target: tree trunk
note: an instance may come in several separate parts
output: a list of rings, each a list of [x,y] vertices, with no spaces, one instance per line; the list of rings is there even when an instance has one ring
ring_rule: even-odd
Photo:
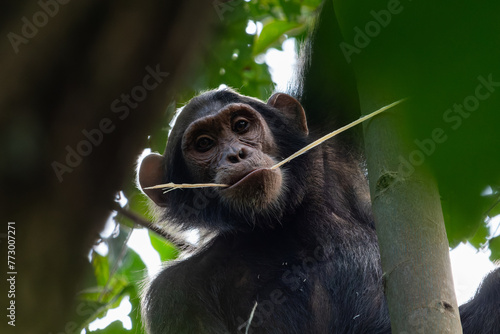
[[[429,10],[435,3],[446,8],[443,4],[429,1],[423,3],[392,1],[384,2],[335,0],[334,4],[344,41],[337,46],[344,52],[346,62],[354,67],[362,113],[365,114],[403,98],[411,99],[381,114],[364,124],[364,139],[371,196],[381,255],[385,287],[393,333],[461,333],[461,326],[452,278],[448,243],[437,185],[431,173],[430,157],[415,149],[411,128],[405,121],[413,119],[423,122],[422,115],[439,117],[432,105],[421,101],[442,93],[433,88],[440,51],[447,35],[442,33],[443,29],[449,30],[447,11]],[[428,121],[428,131],[440,130],[435,126],[441,123]],[[444,76],[449,73],[439,73]]]
[[[384,276],[385,293],[387,298],[393,333],[462,333],[460,319],[455,295],[449,256],[449,249],[439,195],[434,179],[424,168],[425,164],[419,167],[412,166],[408,161],[413,161],[414,155],[405,144],[404,126],[399,122],[398,114],[408,110],[409,102],[405,102],[369,121],[364,127],[366,154],[372,203],[380,249]],[[385,96],[373,87],[377,87],[377,82],[370,80],[368,85],[359,84],[362,113],[367,113],[401,98],[393,96]]]
[[[0,133],[2,185],[0,195],[3,216],[0,225],[0,246],[2,277],[0,285],[2,316],[0,333],[72,333],[77,325],[68,318],[71,313],[93,312],[80,303],[75,305],[74,297],[88,262],[87,255],[111,212],[116,194],[127,180],[133,178],[136,160],[147,139],[147,130],[165,111],[169,97],[186,75],[192,54],[205,43],[202,37],[209,31],[214,18],[221,14],[218,1],[76,1],[49,0],[45,1],[19,1],[6,5],[1,14],[0,73]],[[6,267],[8,222],[12,222],[10,229],[15,228],[15,242],[11,268]],[[15,327],[7,324],[13,317],[7,319],[6,314],[15,315]],[[14,291],[15,295],[7,297],[8,291]],[[5,310],[13,304],[13,310]]]

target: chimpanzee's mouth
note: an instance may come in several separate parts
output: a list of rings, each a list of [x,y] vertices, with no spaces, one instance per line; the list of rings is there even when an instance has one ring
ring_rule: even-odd
[[[269,168],[260,168],[251,171],[232,184],[227,188],[224,189],[229,189],[235,187],[237,187],[247,182],[258,181],[259,178],[262,179],[262,174],[273,171]]]

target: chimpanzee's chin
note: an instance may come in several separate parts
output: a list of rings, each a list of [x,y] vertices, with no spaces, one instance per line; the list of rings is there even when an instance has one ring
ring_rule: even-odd
[[[279,199],[283,183],[281,171],[277,169],[262,168],[253,171],[226,189],[221,190],[221,196],[236,209],[243,211],[262,212],[274,207]]]

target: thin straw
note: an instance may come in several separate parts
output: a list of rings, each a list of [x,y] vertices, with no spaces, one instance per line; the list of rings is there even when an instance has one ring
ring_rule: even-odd
[[[230,185],[222,184],[211,183],[193,184],[183,184],[167,183],[165,184],[161,184],[149,187],[142,188],[145,190],[152,189],[176,188],[194,188],[215,187],[227,187]]]
[[[301,155],[307,151],[319,145],[325,141],[354,126],[385,111],[406,100],[406,98],[396,101],[377,110],[369,114],[362,117],[357,120],[342,127],[324,136],[310,144],[301,149],[287,158],[282,161],[271,167],[271,169],[276,169],[295,158]]]

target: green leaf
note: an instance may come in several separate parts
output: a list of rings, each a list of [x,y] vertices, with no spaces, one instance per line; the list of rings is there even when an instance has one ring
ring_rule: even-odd
[[[117,274],[121,275],[126,278],[128,282],[135,284],[143,280],[146,275],[146,267],[143,261],[139,255],[135,251],[128,247],[127,253],[125,257],[122,262],[122,263],[117,272]]]
[[[97,302],[84,299],[79,295],[75,314],[71,319],[78,325],[78,330],[69,332],[74,333],[80,333],[82,329],[86,327],[90,323],[96,319],[99,311],[105,309],[105,304],[101,302]]]
[[[321,3],[323,1],[319,0],[306,0],[302,1],[302,3],[305,7],[306,6],[314,8],[318,7]]]
[[[167,261],[172,260],[178,257],[179,251],[169,242],[163,238],[157,235],[156,233],[149,231],[150,240],[152,245],[155,250],[159,253],[161,261]]]
[[[495,154],[500,146],[500,138],[497,134],[500,121],[500,94],[498,88],[493,89],[479,99],[479,91],[500,83],[500,75],[492,69],[498,67],[500,49],[490,47],[500,43],[500,25],[491,12],[500,10],[500,2],[492,2],[486,7],[478,7],[472,3],[451,8],[442,2],[434,2],[432,12],[427,9],[428,4],[412,2],[400,7],[400,13],[392,15],[390,23],[382,24],[377,23],[376,17],[384,7],[374,8],[372,1],[342,2],[335,6],[346,45],[360,47],[355,51],[348,48],[342,49],[346,60],[354,66],[358,83],[368,83],[364,89],[374,96],[381,97],[390,92],[394,100],[408,96],[413,98],[407,104],[406,112],[398,114],[406,125],[397,130],[406,135],[408,144],[413,146],[402,159],[411,160],[413,167],[417,168],[422,165],[431,170],[443,199],[443,207],[449,241],[453,245],[473,237],[483,223],[485,213],[494,205],[490,198],[481,195],[488,184],[493,188],[499,179],[500,154]],[[371,23],[377,25],[376,30],[369,31]],[[469,22],[458,26],[453,22]],[[461,108],[467,108],[466,113],[461,113]],[[418,25],[425,20],[425,26]]]
[[[133,286],[124,276],[120,275],[115,275],[111,280],[110,284],[109,284],[107,293],[104,300],[108,301],[107,308],[110,309],[118,307],[122,300],[124,296],[128,295],[129,291]]]
[[[497,197],[494,203],[495,203],[491,208],[488,213],[488,216],[491,217],[495,217],[496,215],[500,215],[500,196],[497,196]]]
[[[132,311],[128,314],[132,321],[132,329],[131,333],[138,334],[144,333],[144,329],[142,325],[141,311],[141,307],[139,293],[140,289],[138,285],[133,289],[131,289],[129,294],[130,298],[129,300],[132,306]]]
[[[128,284],[122,288],[118,291],[113,291],[113,294],[108,296],[108,300],[105,302],[88,302],[88,296],[83,295],[79,295],[79,299],[84,302],[79,304],[77,312],[78,316],[79,330],[75,331],[75,333],[79,333],[83,329],[88,326],[88,324],[98,318],[102,318],[106,316],[108,310],[114,308],[118,307],[122,300],[126,295],[134,295],[134,291],[137,291],[133,284]]]
[[[478,249],[487,242],[486,241],[490,234],[489,229],[484,222],[483,224],[482,223],[478,228],[478,229],[472,238],[469,239],[469,242],[477,249]]]
[[[281,0],[279,2],[282,8],[284,13],[289,21],[291,20],[295,20],[300,14],[301,10],[301,6],[300,2],[297,1]]]
[[[92,252],[92,262],[94,267],[94,271],[97,282],[99,286],[104,286],[108,280],[109,278],[109,265],[108,258],[102,256],[95,252]]]
[[[261,32],[254,45],[253,52],[254,55],[258,55],[266,50],[272,45],[277,42],[282,35],[292,30],[297,28],[302,27],[302,24],[296,22],[278,21],[272,21],[264,26]]]
[[[490,260],[493,261],[500,260],[500,236],[498,236],[489,240],[489,247],[491,251],[491,253]]]
[[[122,321],[116,320],[107,326],[106,328],[97,330],[92,332],[92,333],[97,334],[121,334],[125,332],[130,332],[124,329]]]

